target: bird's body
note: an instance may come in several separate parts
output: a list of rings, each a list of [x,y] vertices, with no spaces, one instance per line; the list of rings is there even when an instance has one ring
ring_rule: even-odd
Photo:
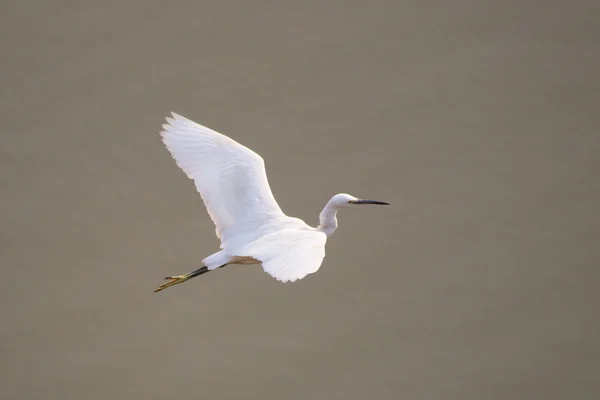
[[[231,264],[261,264],[266,272],[281,282],[293,282],[319,270],[325,254],[325,242],[337,227],[336,213],[342,208],[355,204],[388,204],[382,202],[358,199],[348,194],[336,194],[327,204],[320,215],[320,225],[314,228],[297,218],[286,216],[277,203],[269,186],[263,159],[250,149],[227,137],[177,114],[173,113],[173,118],[168,118],[161,134],[164,143],[178,165],[194,183],[216,228],[217,237],[221,240],[221,250],[203,259],[203,267],[185,275],[165,278],[169,281],[154,290],[159,291],[204,273]]]

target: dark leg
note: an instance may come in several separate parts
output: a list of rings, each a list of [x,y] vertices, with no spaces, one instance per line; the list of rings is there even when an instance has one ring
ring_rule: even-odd
[[[198,269],[187,274],[185,275],[188,276],[190,277],[188,279],[198,276],[207,272],[209,272],[208,268],[205,266],[203,267]],[[165,279],[169,279],[172,277],[169,277]]]
[[[206,266],[200,268],[184,275],[178,276],[169,276],[164,279],[169,281],[161,285],[154,290],[154,292],[158,292],[163,290],[169,287],[185,282],[190,279],[203,274],[210,271]],[[219,267],[220,268],[227,264]]]

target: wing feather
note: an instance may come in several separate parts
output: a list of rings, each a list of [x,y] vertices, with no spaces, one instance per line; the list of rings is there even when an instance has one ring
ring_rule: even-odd
[[[257,236],[261,226],[273,225],[274,220],[287,218],[275,200],[269,185],[263,159],[258,154],[228,137],[172,112],[173,118],[166,118],[168,123],[163,125],[160,134],[165,145],[178,165],[194,183],[203,200],[209,214],[216,227],[216,234],[221,240],[221,247],[226,248],[228,242],[233,242],[236,237],[242,237],[247,241]]]
[[[262,262],[263,270],[280,282],[294,282],[303,278],[309,274],[314,273],[319,269],[325,256],[325,246],[327,237],[323,232],[309,230],[289,229],[284,229],[263,237],[237,249],[235,256],[243,256],[252,257]]]

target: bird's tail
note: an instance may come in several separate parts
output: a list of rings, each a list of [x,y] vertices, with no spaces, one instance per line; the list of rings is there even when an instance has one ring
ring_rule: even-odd
[[[221,267],[232,262],[235,258],[225,253],[226,252],[222,250],[209,256],[202,260],[203,264],[209,269],[207,270],[213,270]]]

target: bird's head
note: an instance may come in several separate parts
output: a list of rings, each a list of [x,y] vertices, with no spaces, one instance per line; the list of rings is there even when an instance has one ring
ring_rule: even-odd
[[[320,224],[318,229],[323,232],[329,237],[336,229],[338,225],[336,215],[338,210],[355,205],[363,205],[367,204],[378,205],[389,205],[389,203],[373,200],[368,200],[360,199],[354,196],[344,193],[340,193],[331,198],[324,208],[319,217]]]
[[[353,205],[363,205],[367,204],[376,205],[389,205],[389,203],[381,201],[360,199],[349,194],[341,193],[334,196],[330,201],[331,204],[338,207],[338,208],[342,208],[349,207]]]

